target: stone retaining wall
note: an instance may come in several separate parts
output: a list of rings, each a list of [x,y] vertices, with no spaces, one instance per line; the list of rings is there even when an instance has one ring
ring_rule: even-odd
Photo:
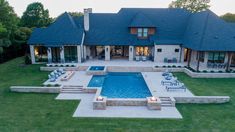
[[[40,70],[43,71],[53,71],[57,69],[61,69],[59,68],[64,69],[70,71],[77,71],[80,69],[77,67],[40,67]]]
[[[185,73],[191,77],[194,78],[235,78],[235,73],[201,73],[193,72],[186,68],[184,68],[184,73]]]
[[[151,67],[131,67],[117,66],[107,66],[107,71],[110,72],[153,72],[153,68]]]
[[[44,87],[28,86],[11,86],[10,89],[12,92],[16,92],[31,93],[60,93],[61,88],[63,87],[59,86],[61,87]]]
[[[116,98],[110,99],[112,98],[107,98],[107,106],[146,106],[147,104],[147,100],[145,99],[120,99],[118,98],[114,99]]]
[[[228,96],[195,96],[193,97],[174,97],[176,101],[176,103],[186,103],[201,104],[207,104],[212,103],[216,104],[225,103],[230,101],[230,97]]]

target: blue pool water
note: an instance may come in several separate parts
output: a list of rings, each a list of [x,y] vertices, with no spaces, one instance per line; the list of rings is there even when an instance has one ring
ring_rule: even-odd
[[[103,71],[105,67],[103,66],[91,66],[89,70],[92,71]]]
[[[108,73],[107,75],[101,76],[93,76],[88,85],[88,87],[102,87],[101,94],[103,96],[105,96],[109,98],[144,98],[152,96],[141,74],[142,73]]]

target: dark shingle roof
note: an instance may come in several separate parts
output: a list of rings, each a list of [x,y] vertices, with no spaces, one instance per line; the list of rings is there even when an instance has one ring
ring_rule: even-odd
[[[28,42],[30,44],[41,44],[47,46],[52,46],[71,45],[77,45],[82,43],[83,30],[80,25],[75,24],[74,20],[73,19],[68,13],[65,13],[63,14],[57,18],[58,19],[47,28],[35,29],[32,34]]]
[[[227,23],[219,18],[219,17],[209,10],[198,13],[191,13],[183,9],[167,8],[123,8],[117,13],[90,13],[90,27],[89,31],[85,32],[85,45],[138,45],[171,44],[181,44],[186,47],[196,50],[206,51],[210,51],[214,50],[219,51],[235,51],[235,24],[231,23]],[[35,29],[31,36],[30,40],[27,42],[30,44],[42,44],[54,46],[69,44],[81,44],[83,33],[83,17],[76,17],[72,18],[69,14],[65,13],[59,17],[56,21],[47,28]],[[143,40],[139,39],[134,35],[130,35],[130,27],[156,27],[156,34],[150,36],[149,39]]]
[[[212,12],[210,10],[198,13],[192,15],[191,20],[189,20],[189,22],[187,30],[185,33],[184,42],[183,42],[185,46],[196,50],[205,51],[235,51],[235,30],[232,30],[231,25],[221,19],[216,15]]]

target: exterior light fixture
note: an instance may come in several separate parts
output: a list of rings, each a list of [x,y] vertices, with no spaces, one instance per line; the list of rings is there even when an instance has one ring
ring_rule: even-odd
[[[97,99],[97,101],[103,101],[103,97],[102,96],[98,96]]]
[[[152,101],[156,101],[158,100],[154,97],[151,97],[150,100]]]

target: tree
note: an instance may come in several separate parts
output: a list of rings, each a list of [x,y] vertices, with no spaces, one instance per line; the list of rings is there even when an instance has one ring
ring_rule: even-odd
[[[169,6],[171,8],[183,8],[188,10],[192,12],[198,12],[208,9],[210,7],[209,2],[210,4],[210,0],[175,0],[177,1],[173,1]]]
[[[230,13],[226,13],[226,14],[221,16],[221,18],[227,22],[231,22],[235,23],[235,14]]]
[[[18,25],[19,20],[13,9],[9,4],[8,2],[4,0],[0,0],[0,32],[0,55],[3,51],[3,48],[6,47],[10,46],[12,43],[12,38],[14,37],[14,33],[17,28],[17,23]]]
[[[74,17],[78,17],[83,16],[83,13],[81,12],[69,12],[70,15]]]
[[[45,10],[43,4],[38,2],[33,2],[35,3],[32,3],[28,5],[26,10],[23,14],[23,15],[21,19],[21,26],[26,27],[32,28],[33,27],[42,27],[47,26],[51,23],[52,19],[49,16],[49,12],[46,8]]]

